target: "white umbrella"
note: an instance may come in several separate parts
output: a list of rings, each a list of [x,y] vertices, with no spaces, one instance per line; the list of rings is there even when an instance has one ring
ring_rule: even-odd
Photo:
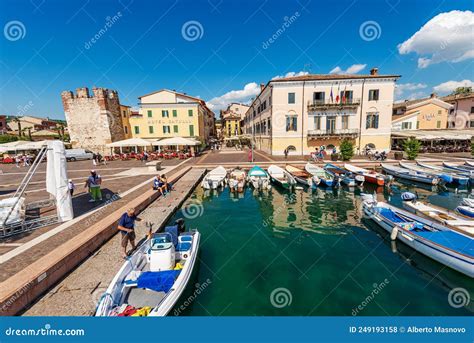
[[[181,137],[172,137],[170,138],[166,138],[158,141],[154,141],[152,144],[155,146],[160,146],[158,147],[165,146],[172,146],[176,145],[176,149],[178,152],[178,146],[193,146],[201,144],[193,139],[189,139]]]
[[[131,139],[122,140],[107,144],[106,146],[112,148],[119,147],[121,152],[122,151],[122,147],[135,147],[135,152],[137,152],[137,147],[140,146],[144,147],[152,145],[151,144],[151,142],[147,140],[140,138],[129,138]]]

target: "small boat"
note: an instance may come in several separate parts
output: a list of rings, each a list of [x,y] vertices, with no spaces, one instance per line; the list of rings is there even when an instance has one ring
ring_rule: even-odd
[[[355,174],[337,166],[329,163],[327,163],[323,168],[330,174],[335,178],[339,178],[341,183],[342,183],[350,187],[361,186],[362,186],[365,180],[363,176]]]
[[[429,164],[423,162],[417,161],[417,165],[421,166],[421,167],[430,169],[435,170],[441,172],[450,172],[459,177],[457,179],[467,177],[469,180],[469,182],[474,183],[474,173],[472,173],[465,171],[461,171],[438,166]],[[458,180],[458,183],[463,182]],[[456,181],[456,176],[455,179]]]
[[[471,167],[474,167],[474,160],[465,160],[464,164]]]
[[[227,175],[227,172],[225,168],[221,166],[219,166],[209,172],[204,178],[201,183],[201,186],[205,189],[216,189],[223,186]]]
[[[339,180],[335,179],[334,175],[328,172],[324,169],[308,162],[305,166],[305,170],[313,176],[313,182],[316,186],[335,187],[339,186]]]
[[[309,187],[313,187],[313,179],[311,174],[304,170],[290,165],[289,165],[285,167],[286,171],[292,175],[295,179],[297,182]]]
[[[296,183],[296,181],[292,175],[285,170],[275,165],[271,165],[268,169],[268,174],[270,175],[271,181],[280,186],[286,189],[288,189],[294,187]]]
[[[243,192],[245,186],[246,178],[246,172],[238,168],[235,168],[229,173],[228,184],[231,191],[232,192],[236,191],[240,193]]]
[[[166,227],[164,233],[150,233],[148,238],[124,263],[99,301],[95,316],[128,316],[134,314],[144,316],[166,316],[176,303],[184,290],[191,276],[197,257],[200,239],[200,233],[196,230],[184,232],[184,223],[181,219],[175,225]]]
[[[420,172],[431,175],[436,176],[448,184],[455,184],[463,186],[469,184],[469,178],[455,174],[455,173],[443,170],[439,170],[427,168],[421,166],[416,164],[403,162],[399,162],[399,165],[403,168]]]
[[[472,220],[474,217],[474,207],[466,206],[461,206],[463,205],[456,207],[456,211],[461,215]]]
[[[427,184],[436,185],[440,183],[440,178],[431,174],[428,174],[421,172],[395,166],[384,163],[382,163],[381,166],[384,171],[388,174],[396,177],[408,180]]]
[[[258,190],[267,189],[271,188],[270,183],[270,177],[266,171],[260,167],[258,166],[253,166],[248,173],[248,179],[249,181],[255,189],[260,189]]]
[[[421,217],[404,210],[395,207],[385,202],[378,202],[370,195],[364,197],[363,207],[364,213],[378,225],[390,233],[390,237],[393,241],[397,239],[419,252],[437,261],[470,277],[474,277],[474,240],[454,231],[443,225]]]
[[[453,163],[445,162],[443,162],[443,166],[449,169],[455,170],[457,171],[470,173],[474,173],[474,167],[473,167],[466,165],[461,165]]]
[[[474,221],[466,219],[456,213],[440,207],[417,200],[415,195],[411,193],[414,197],[408,200],[403,200],[403,207],[410,212],[424,218],[433,220],[447,226],[449,228],[462,234],[469,236],[470,238],[474,238]],[[402,194],[402,198],[408,193],[408,192]]]
[[[474,199],[470,198],[464,198],[461,203],[461,205],[466,206],[473,207],[474,209]]]
[[[351,172],[357,175],[362,175],[365,179],[366,182],[382,186],[384,185],[386,180],[386,176],[373,170],[369,170],[362,168],[349,164],[344,164],[344,168],[350,172]]]

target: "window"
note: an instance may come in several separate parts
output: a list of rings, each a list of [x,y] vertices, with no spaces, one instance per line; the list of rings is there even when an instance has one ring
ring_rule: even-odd
[[[371,112],[367,113],[366,122],[366,129],[368,129],[372,128],[376,129],[378,128],[379,116],[378,112],[374,112],[370,113]]]
[[[441,115],[442,114],[442,110],[438,110],[438,114]]]
[[[470,113],[474,113],[474,107],[471,107],[471,109]]]
[[[254,109],[253,114],[253,118],[257,117],[256,116],[256,112]]]
[[[269,117],[267,126],[269,131],[271,131],[271,120]]]
[[[314,92],[313,95],[313,102],[316,104],[324,104],[325,100],[325,92]]]
[[[416,124],[416,129],[419,129],[419,123],[421,122],[417,121]]]
[[[326,129],[328,133],[334,133],[336,125],[336,117],[332,116],[333,117],[327,117],[326,124]]]
[[[126,118],[126,110],[123,110],[123,117]]]
[[[437,121],[437,127],[438,129],[441,128],[441,121]]]
[[[173,131],[174,133],[178,133],[178,125],[174,125],[173,127]]]
[[[375,90],[369,90],[369,101],[378,101],[379,99],[379,90],[377,89],[373,89]]]
[[[341,103],[345,104],[347,103],[351,104],[352,103],[353,95],[353,91],[341,91],[340,94],[340,99]]]
[[[194,136],[194,125],[189,125],[189,132],[190,136]]]
[[[170,126],[163,126],[163,133],[165,134],[169,134],[170,132]]]
[[[128,134],[128,129],[125,125],[124,130],[125,134]],[[2,125],[2,123],[0,123],[0,128]]]
[[[286,131],[297,131],[297,116],[286,116]]]
[[[139,134],[140,133],[139,126],[134,126],[134,130],[135,134]]]
[[[314,119],[314,129],[316,130],[320,130],[321,128],[321,117],[317,116],[314,116],[313,121]]]
[[[177,117],[177,110],[173,109],[175,110],[172,110],[172,115],[173,117]]]
[[[342,129],[348,129],[349,127],[349,116],[345,115],[341,117],[342,125]]]
[[[402,130],[410,130],[412,127],[412,123],[410,122],[403,122],[402,125]]]
[[[193,116],[193,111],[194,110],[190,109],[188,111],[188,116],[191,117]]]
[[[154,133],[154,127],[153,126],[149,126],[149,133],[152,134]]]
[[[295,93],[288,93],[288,104],[295,104]]]
[[[470,127],[473,128],[474,128],[474,120],[471,120],[470,123]]]
[[[148,117],[152,117],[152,110],[147,110],[147,115]]]
[[[162,117],[164,117],[168,118],[169,117],[169,113],[168,110],[162,110]]]

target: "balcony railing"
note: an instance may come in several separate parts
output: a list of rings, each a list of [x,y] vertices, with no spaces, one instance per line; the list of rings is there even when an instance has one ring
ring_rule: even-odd
[[[360,101],[361,102],[359,98],[347,98],[349,99],[345,99],[345,101],[339,100],[339,102],[334,102],[336,101],[331,102],[330,100],[317,100],[310,102],[308,102],[308,111],[324,110],[328,109],[349,108],[356,108],[360,105]]]
[[[354,128],[352,129],[330,129],[312,130],[308,130],[308,136],[313,137],[331,136],[334,137],[344,136],[347,137],[357,136],[359,132],[359,128]]]

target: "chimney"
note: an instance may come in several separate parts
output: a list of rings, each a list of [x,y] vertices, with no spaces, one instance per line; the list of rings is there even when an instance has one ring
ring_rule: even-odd
[[[263,91],[264,87],[265,89],[265,84],[263,83],[261,83],[260,86],[261,91]]]
[[[430,98],[437,98],[437,94],[435,93],[431,93],[430,96]]]
[[[375,67],[370,70],[370,75],[374,76],[377,75],[378,75],[378,68]]]

